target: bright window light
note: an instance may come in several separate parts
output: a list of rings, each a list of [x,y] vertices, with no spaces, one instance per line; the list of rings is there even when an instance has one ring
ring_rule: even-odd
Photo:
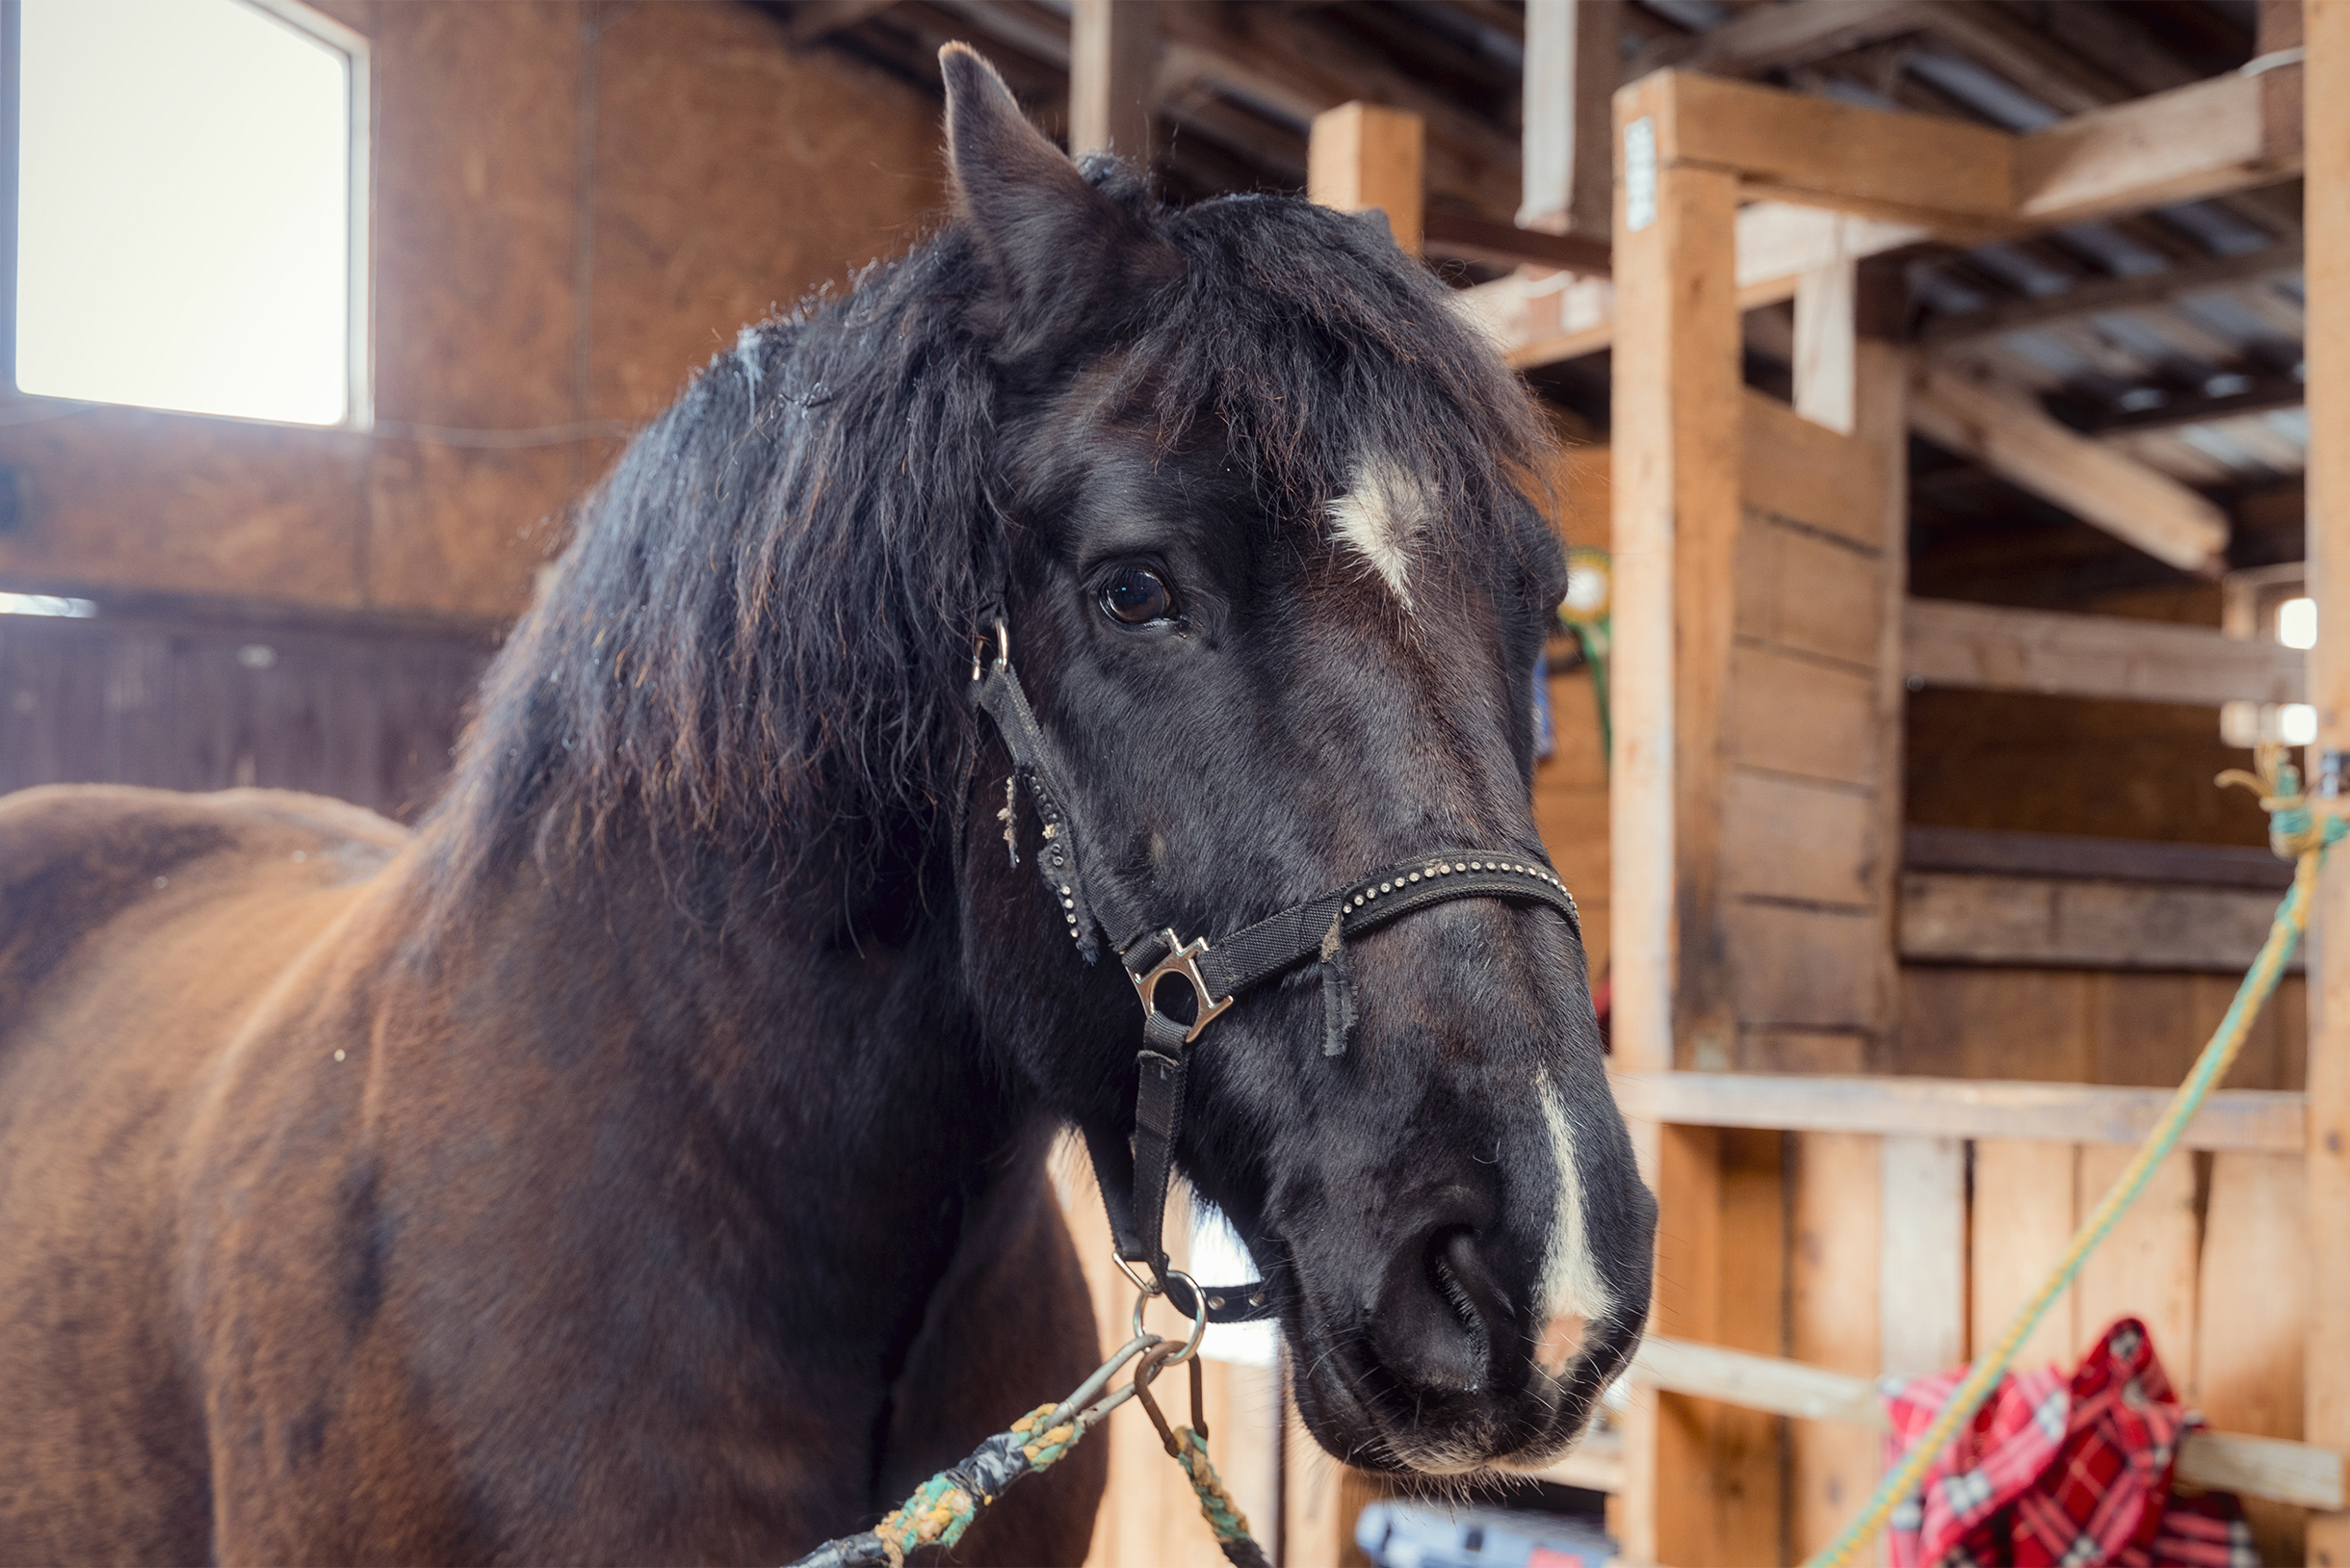
[[[2315,706],[2308,704],[2286,704],[2280,707],[2278,715],[2280,737],[2284,745],[2296,746],[2312,745],[2317,737],[2317,719]]]
[[[2296,597],[2283,602],[2278,609],[2278,639],[2285,646],[2307,650],[2314,647],[2317,636],[2317,614],[2314,599],[2311,597]]]
[[[353,93],[364,93],[363,64],[330,22],[315,32],[246,0],[22,0],[15,386],[30,394],[313,425],[342,424],[353,409]]]
[[[20,615],[81,618],[94,616],[97,608],[93,601],[77,597],[0,591],[0,615]]]

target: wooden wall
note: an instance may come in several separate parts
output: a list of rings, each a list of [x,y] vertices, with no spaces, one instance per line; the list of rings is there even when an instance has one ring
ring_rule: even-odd
[[[190,791],[255,785],[321,792],[409,821],[435,797],[447,771],[462,710],[493,650],[489,640],[468,630],[133,612],[88,620],[0,616],[0,794],[46,782],[110,782]]]
[[[833,51],[788,51],[773,21],[731,0],[629,5],[546,0],[482,5],[440,0],[326,0],[322,8],[373,39],[375,70],[375,407],[380,422],[502,431],[647,418],[744,324],[906,244],[944,197],[934,101]],[[0,539],[0,585],[77,589],[96,597],[126,589],[508,618],[527,604],[535,567],[562,542],[562,513],[617,450],[610,439],[495,449],[362,433],[100,407],[51,418],[55,405],[0,393],[0,462],[15,466],[26,517]]]

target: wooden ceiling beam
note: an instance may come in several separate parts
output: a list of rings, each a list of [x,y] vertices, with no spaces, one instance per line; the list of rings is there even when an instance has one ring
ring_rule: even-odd
[[[783,23],[785,42],[796,49],[812,47],[848,29],[858,26],[889,8],[895,0],[798,0]]]
[[[1675,68],[1724,76],[1749,75],[1835,55],[1922,30],[1932,7],[1930,0],[1801,0],[1794,4],[1757,8],[1702,33],[1659,39],[1640,50],[1623,74],[1632,82],[1660,69]]]
[[[2009,333],[2076,321],[2105,311],[2160,303],[2228,286],[2298,274],[2304,265],[2302,246],[2297,241],[2259,251],[2172,268],[2161,272],[2087,283],[2054,296],[2009,301],[1984,309],[1937,318],[1919,332],[1919,342],[1928,351],[1945,351]]]
[[[2229,535],[2228,515],[2215,504],[2168,477],[2064,427],[2024,399],[2011,398],[1941,367],[1922,367],[1911,388],[1911,429],[1941,446],[2180,570],[2214,576],[2223,568]]]

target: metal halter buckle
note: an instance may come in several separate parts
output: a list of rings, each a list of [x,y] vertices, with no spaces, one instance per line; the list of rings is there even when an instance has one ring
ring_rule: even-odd
[[[1153,994],[1159,981],[1169,975],[1180,976],[1192,987],[1196,1002],[1196,1014],[1185,1037],[1186,1045],[1195,1040],[1208,1024],[1233,1005],[1234,997],[1229,995],[1220,1000],[1211,998],[1209,986],[1198,969],[1197,959],[1209,950],[1205,939],[1195,939],[1187,944],[1181,942],[1171,928],[1163,928],[1161,934],[1168,954],[1143,976],[1131,976],[1139,995],[1146,1021],[1159,1013]]]

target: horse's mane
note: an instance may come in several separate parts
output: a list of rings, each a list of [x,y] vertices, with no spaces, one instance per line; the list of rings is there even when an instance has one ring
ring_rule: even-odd
[[[431,828],[444,894],[527,853],[552,868],[642,827],[673,868],[684,857],[771,887],[795,873],[866,872],[935,851],[970,729],[963,697],[980,602],[1000,571],[1011,479],[1000,469],[1004,389],[1028,373],[1001,351],[1039,325],[1008,323],[983,250],[959,217],[903,258],[867,269],[849,291],[743,332],[639,438],[578,512],[575,539],[489,673]],[[1517,489],[1541,469],[1547,432],[1524,390],[1447,303],[1448,290],[1387,242],[1380,217],[1351,218],[1285,198],[1230,197],[1169,213],[1115,162],[1089,160],[1086,179],[1186,263],[1151,299],[1123,301],[1061,353],[1113,367],[1112,398],[1169,447],[1188,439],[1222,439],[1254,475],[1269,515],[1313,524],[1366,447],[1413,463],[1447,511],[1445,548],[1499,549],[1536,562]]]

